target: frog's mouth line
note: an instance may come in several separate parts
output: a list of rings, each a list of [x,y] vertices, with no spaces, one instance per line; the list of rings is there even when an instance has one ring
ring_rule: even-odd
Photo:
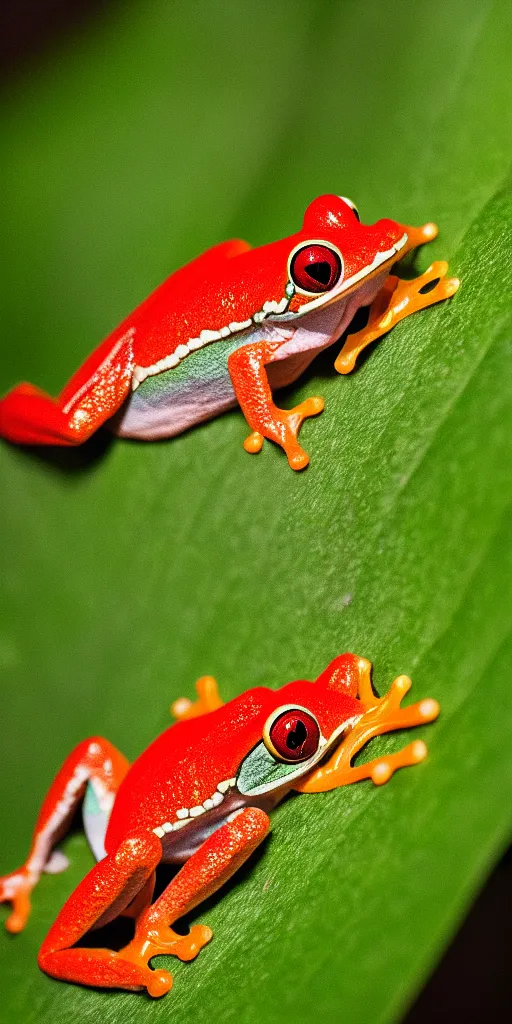
[[[404,232],[400,239],[388,250],[381,253],[377,253],[372,263],[363,268],[351,277],[343,280],[339,287],[334,289],[330,292],[320,295],[315,299],[301,306],[299,310],[276,315],[271,318],[279,322],[295,320],[315,309],[332,304],[355,288],[361,281],[369,278],[382,270],[385,265],[396,262],[398,255],[405,246],[408,240],[408,233]]]

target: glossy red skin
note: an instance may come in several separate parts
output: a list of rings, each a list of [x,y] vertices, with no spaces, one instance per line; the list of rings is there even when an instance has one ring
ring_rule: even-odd
[[[9,931],[21,931],[30,913],[30,894],[45,868],[52,870],[52,850],[65,832],[82,796],[87,804],[90,784],[96,796],[84,810],[84,825],[98,860],[64,904],[39,950],[38,963],[46,973],[62,980],[93,986],[145,989],[154,997],[167,993],[173,979],[167,970],[148,966],[153,957],[165,954],[191,961],[213,936],[206,925],[194,925],[187,936],[174,932],[174,923],[217,892],[263,842],[270,828],[269,813],[292,787],[302,792],[322,792],[369,776],[379,785],[388,780],[396,769],[422,760],[427,750],[420,740],[389,756],[352,767],[352,758],[373,735],[434,720],[439,709],[435,701],[424,701],[401,710],[400,703],[411,682],[400,676],[382,701],[374,698],[369,678],[370,662],[347,653],[335,659],[314,683],[299,679],[275,691],[257,687],[220,708],[218,695],[205,678],[198,687],[199,700],[176,712],[188,716],[160,736],[129,769],[125,757],[100,736],[85,741],[72,751],[58,773],[41,807],[29,854],[21,868],[0,879],[0,900],[12,903],[13,910],[6,923]],[[262,746],[275,715],[291,705],[316,716],[325,742],[314,755],[299,765],[276,766]],[[98,928],[124,913],[136,919],[133,939],[118,952],[107,948],[76,945],[89,930]],[[155,900],[155,870],[161,862],[183,865]],[[101,829],[110,815],[106,844]],[[349,723],[354,727],[344,742],[341,737]]]
[[[150,829],[174,818],[177,810],[199,805],[214,793],[219,782],[234,777],[247,754],[262,738],[263,728],[270,714],[283,705],[292,704],[304,707],[314,714],[326,739],[346,720],[364,711],[364,705],[355,698],[357,683],[357,659],[345,654],[332,663],[328,677],[322,676],[315,683],[303,680],[290,683],[275,691],[261,687],[250,690],[209,714],[174,724],[158,737],[131,766],[117,793],[106,836],[105,844],[107,851],[114,851],[126,835],[141,826]]]
[[[350,207],[338,197],[329,195],[317,198],[307,209],[301,230],[290,237],[253,249],[244,241],[234,240],[215,246],[171,275],[108,336],[77,372],[61,394],[61,400],[64,404],[89,377],[116,342],[131,328],[137,328],[132,343],[134,362],[140,366],[150,366],[200,334],[203,329],[218,330],[232,322],[241,322],[248,319],[268,301],[279,301],[284,297],[288,276],[288,258],[295,246],[312,239],[330,241],[341,250],[344,262],[344,277],[349,278],[372,262],[376,254],[387,250],[403,235],[404,227],[393,220],[383,219],[370,226],[360,223]],[[317,297],[297,295],[292,302],[294,311]]]
[[[321,196],[308,206],[300,232],[255,250],[239,239],[222,243],[175,272],[140,305],[97,347],[54,399],[30,383],[21,383],[0,400],[0,436],[16,444],[82,445],[106,421],[120,435],[148,439],[173,436],[239,402],[251,430],[280,444],[294,469],[302,469],[309,461],[295,439],[303,418],[322,411],[319,399],[305,406],[298,421],[273,405],[271,390],[297,379],[318,349],[334,341],[348,301],[352,317],[358,305],[356,295],[373,302],[372,282],[378,273],[376,292],[398,254],[394,244],[407,237],[403,226],[386,218],[369,227],[360,223],[349,203],[337,196]],[[343,264],[343,276],[325,292],[302,293],[289,269],[290,257],[304,245],[317,242],[337,249]],[[159,399],[133,394],[147,377],[158,377],[168,369],[174,355],[176,367],[185,358],[192,360],[189,385],[186,377],[174,395],[172,373],[166,377]],[[233,345],[226,362],[226,346],[220,345],[217,377],[209,361],[196,360],[195,350],[230,337]],[[324,306],[339,303],[340,321],[328,311],[326,322],[333,327],[308,335],[308,324],[315,325]],[[286,344],[306,322],[305,338],[298,331],[297,352],[290,360]],[[266,365],[283,359],[291,364],[267,378]],[[385,252],[386,259],[374,268],[375,257]]]

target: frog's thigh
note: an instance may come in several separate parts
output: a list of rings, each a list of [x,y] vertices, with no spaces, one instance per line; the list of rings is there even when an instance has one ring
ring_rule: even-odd
[[[126,838],[115,853],[107,856],[90,871],[64,905],[41,947],[38,960],[43,971],[59,979],[95,986],[138,989],[145,986],[147,969],[122,959],[119,953],[103,948],[70,948],[91,928],[112,920],[129,905],[151,876],[161,857],[161,843],[153,833],[141,829]]]
[[[133,332],[128,331],[105,354],[104,346],[100,346],[70,380],[58,399],[54,399],[38,388],[28,383],[22,383],[9,392],[0,402],[0,435],[14,443],[73,446],[85,442],[102,424],[116,413],[130,392],[134,362],[132,346]]]

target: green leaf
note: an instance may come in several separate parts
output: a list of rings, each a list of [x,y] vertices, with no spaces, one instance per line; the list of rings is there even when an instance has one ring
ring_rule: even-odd
[[[312,466],[302,474],[291,473],[281,452],[268,443],[256,458],[241,449],[247,430],[239,410],[167,443],[100,443],[97,459],[77,452],[45,456],[1,445],[2,521],[0,655],[4,731],[0,767],[1,871],[11,871],[22,861],[42,794],[69,749],[87,734],[102,733],[133,759],[168,722],[168,705],[206,671],[217,676],[225,699],[257,684],[279,685],[295,677],[315,677],[336,653],[351,649],[373,660],[380,693],[402,671],[413,676],[412,700],[433,695],[443,704],[440,721],[422,731],[431,756],[378,790],[369,781],[339,792],[290,799],[273,814],[273,836],[236,881],[192,917],[212,925],[215,939],[193,964],[173,963],[175,990],[162,1000],[60,984],[38,972],[36,951],[57,911],[93,861],[80,834],[64,842],[71,869],[40,881],[28,929],[18,937],[0,935],[3,1021],[130,1021],[297,1021],[390,1022],[398,1019],[432,967],[511,831],[510,791],[512,544],[511,92],[512,8],[503,2],[361,3],[154,3],[114,5],[83,33],[63,44],[5,90],[2,123],[7,267],[3,276],[1,389],[26,378],[56,393],[89,350],[170,271],[205,247],[233,234],[259,244],[296,229],[308,200],[326,190],[354,198],[367,222],[388,215],[410,224],[435,219],[442,231],[416,265],[446,257],[463,284],[454,300],[402,322],[346,380],[333,373],[334,349],[320,359],[285,398],[289,404],[321,392],[327,410],[302,430]],[[391,736],[374,749],[396,750],[405,737]]]

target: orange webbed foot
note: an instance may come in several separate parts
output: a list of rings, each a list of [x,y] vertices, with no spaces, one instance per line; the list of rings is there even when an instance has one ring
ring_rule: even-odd
[[[386,783],[398,768],[410,766],[421,762],[427,755],[426,745],[420,740],[413,741],[400,751],[380,757],[356,766],[352,763],[357,753],[374,737],[399,729],[413,727],[431,722],[439,715],[440,707],[436,700],[428,698],[402,709],[401,702],[413,684],[408,676],[399,676],[393,682],[389,691],[381,698],[376,697],[371,686],[370,674],[371,668],[370,663],[361,658],[359,696],[365,709],[359,720],[352,728],[330,759],[320,768],[314,771],[294,787],[301,792],[323,792],[364,779],[371,779],[377,786]]]
[[[209,927],[202,925],[192,926],[188,935],[180,935],[167,926],[162,926],[157,930],[150,931],[142,938],[135,936],[133,940],[117,954],[120,961],[139,968],[141,982],[152,997],[158,997],[167,993],[172,986],[173,980],[170,972],[151,968],[148,963],[153,957],[161,955],[172,955],[185,962],[195,959],[203,947],[211,940],[213,933]]]
[[[180,698],[173,702],[170,708],[171,714],[179,721],[195,718],[208,713],[222,706],[223,702],[219,694],[217,680],[211,676],[201,676],[196,683],[196,691],[198,695],[198,699],[193,702],[188,698],[184,697]]]
[[[453,296],[459,287],[460,283],[459,278],[447,277],[448,265],[447,261],[435,261],[425,273],[412,280],[403,280],[391,274],[371,305],[367,325],[359,331],[348,336],[335,362],[335,369],[343,375],[352,371],[359,355],[367,346],[388,332],[396,323],[415,312]]]
[[[25,927],[31,912],[31,905],[30,894],[35,885],[37,880],[26,868],[22,868],[0,879],[0,902],[11,903],[12,910],[5,923],[6,930],[13,934],[21,932]]]
[[[280,444],[287,456],[290,467],[295,470],[305,469],[309,462],[309,456],[300,445],[297,440],[299,431],[305,419],[320,414],[324,408],[324,400],[317,395],[306,400],[290,410],[274,408],[273,412],[276,422],[275,436],[269,433],[273,440]],[[262,448],[264,440],[264,434],[254,430],[246,439],[244,443],[245,450],[250,453],[258,453]]]

